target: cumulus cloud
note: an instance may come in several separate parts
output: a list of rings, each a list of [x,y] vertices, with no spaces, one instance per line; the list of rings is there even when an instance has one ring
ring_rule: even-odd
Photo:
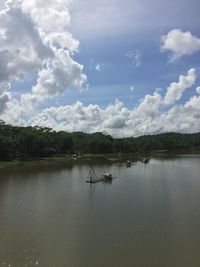
[[[59,49],[55,51],[55,56],[52,60],[47,63],[46,68],[41,69],[38,73],[37,85],[33,86],[31,94],[26,94],[22,95],[21,100],[22,98],[22,103],[26,103],[26,100],[30,105],[30,103],[34,104],[41,100],[52,97],[52,96],[61,95],[66,91],[66,88],[77,88],[81,89],[86,81],[86,75],[82,74],[83,66],[74,61],[70,56],[69,51],[65,51],[64,49]]]
[[[83,66],[74,60],[73,56],[78,50],[79,42],[67,31],[71,20],[69,11],[72,0],[47,1],[33,0],[7,0],[0,4],[0,22],[0,118],[11,124],[24,126],[31,125],[47,126],[57,130],[90,132],[103,131],[118,137],[127,136],[134,136],[169,131],[200,131],[199,109],[200,105],[200,96],[194,96],[185,103],[177,106],[176,101],[180,99],[185,90],[195,84],[196,74],[194,69],[189,70],[186,76],[180,75],[179,81],[171,84],[166,90],[164,98],[157,89],[153,94],[146,95],[135,107],[127,109],[123,103],[118,100],[104,108],[93,104],[85,105],[79,101],[71,105],[47,108],[43,110],[32,112],[31,108],[43,100],[64,94],[69,88],[82,89],[87,79],[83,72]],[[183,44],[180,51],[176,50],[176,44],[169,42],[171,35],[163,36],[163,49],[172,51],[174,58],[197,51],[198,38],[184,33],[178,33],[183,37],[179,39]],[[36,74],[36,83],[17,100],[12,95],[11,89],[13,81],[24,80],[31,73]],[[137,69],[141,63],[140,51],[136,50],[128,52],[127,56]],[[102,64],[97,64],[96,69],[101,70]],[[199,87],[195,90],[200,93]],[[129,90],[134,91],[133,86]]]
[[[155,117],[162,103],[161,100],[161,95],[156,92],[152,95],[146,95],[142,101],[139,105],[136,110],[137,110],[138,115],[146,116],[151,117]]]
[[[1,114],[1,119],[7,123],[11,124],[12,125],[24,126],[28,125],[26,123],[29,114],[27,114],[27,110],[16,100],[12,98],[11,97],[9,102],[7,102],[7,107],[5,111]]]
[[[152,134],[172,131],[191,132],[196,132],[200,131],[200,97],[194,96],[183,105],[178,105],[173,107],[169,110],[164,112],[156,112],[152,118],[152,113],[142,113],[137,107],[133,109],[127,109],[124,104],[118,101],[103,109],[97,105],[91,105],[86,106],[79,102],[72,105],[49,108],[34,116],[28,121],[27,125],[37,125],[51,127],[57,130],[63,130],[71,132],[76,131],[93,132],[104,131],[116,137],[133,136],[137,136],[147,134]]]
[[[135,136],[173,131],[190,132],[195,132],[200,131],[200,96],[193,96],[184,104],[177,104],[174,102],[180,98],[184,90],[194,84],[196,78],[195,69],[190,69],[186,76],[181,75],[178,82],[171,84],[166,90],[166,95],[163,97],[157,89],[152,95],[146,95],[135,107],[128,109],[121,101],[117,100],[104,108],[93,104],[85,105],[79,101],[71,105],[47,108],[35,114],[28,114],[25,106],[12,99],[7,103],[8,109],[0,117],[8,123],[26,126],[28,125],[37,126],[35,125],[50,127],[56,130],[63,130],[71,132],[76,131],[93,132],[104,131],[116,137],[131,136]],[[174,103],[174,105],[168,109],[168,104]],[[197,92],[199,92],[199,87],[197,87]]]
[[[180,58],[185,55],[190,55],[198,51],[200,51],[200,38],[198,38],[188,31],[184,32],[182,30],[178,29],[173,29],[166,35],[162,37],[161,42],[162,42],[161,49],[163,51],[168,51],[172,52],[171,60],[172,62]]]
[[[194,96],[193,97],[183,105],[180,105],[172,107],[167,113],[163,114],[163,122],[165,126],[163,130],[167,131],[191,132],[199,132],[200,130],[200,97]],[[159,119],[158,122],[160,122]]]
[[[124,128],[125,127],[127,122],[130,115],[130,113],[127,108],[124,107],[123,103],[118,100],[116,100],[114,104],[108,106],[103,113],[103,125],[104,131],[107,131],[107,129],[110,129],[114,131],[117,131]]]
[[[0,114],[4,112],[5,111],[7,107],[7,103],[9,102],[10,98],[9,94],[8,93],[4,93],[0,95]]]
[[[50,48],[44,45],[40,36],[33,23],[28,16],[22,13],[20,9],[13,8],[9,8],[0,14],[0,66],[1,64],[0,73],[0,81],[11,81],[16,80],[23,79],[27,73],[34,70],[35,71],[42,67],[43,60],[52,56],[53,54]]]
[[[79,43],[67,30],[70,23],[69,7],[72,0],[46,1],[32,0],[28,1],[24,0],[6,0],[5,3],[5,8],[0,11],[0,83],[7,82],[11,83],[16,80],[24,80],[28,74],[37,73],[37,83],[31,88],[27,94],[22,95],[22,103],[28,107],[30,104],[34,104],[47,98],[62,94],[70,88],[74,88],[81,89],[86,81],[86,77],[83,73],[83,66],[73,60],[73,54],[77,51]]]
[[[71,0],[61,0],[57,1],[53,0],[46,0],[42,1],[38,0],[31,0],[29,1],[25,0],[21,0],[21,8],[24,13],[29,15],[39,30],[46,42],[49,42],[54,45],[59,45],[60,47],[64,47],[70,50],[70,51],[74,51],[78,49],[79,41],[72,37],[72,36],[67,30],[71,19],[69,11],[70,5],[73,1]]]
[[[10,84],[8,83],[0,83],[0,114],[4,112],[7,108],[7,105],[10,100],[10,94],[9,92],[10,88]]]
[[[43,126],[45,125],[53,128],[57,130],[62,130],[64,129],[71,132],[74,131],[79,131],[80,129],[83,131],[90,132],[90,128],[92,130],[97,129],[100,122],[102,118],[101,113],[102,111],[98,105],[89,104],[89,106],[85,106],[79,101],[74,104],[67,106],[53,107],[46,109],[42,112],[32,117],[27,124]]]
[[[183,93],[186,89],[192,87],[190,86],[194,85],[196,78],[195,68],[194,70],[193,68],[189,70],[187,75],[185,76],[181,75],[179,76],[179,80],[180,81],[171,83],[167,90],[164,100],[165,104],[174,104],[175,102],[176,101],[180,99]]]
[[[194,96],[183,105],[175,105],[169,111],[164,111],[153,109],[155,112],[147,112],[148,104],[141,103],[144,110],[141,110],[141,106],[131,109],[127,109],[122,102],[117,101],[104,109],[97,105],[91,104],[87,106],[80,102],[77,102],[71,105],[47,108],[40,112],[25,119],[23,109],[18,104],[9,102],[9,109],[0,117],[9,123],[26,126],[28,125],[37,126],[50,127],[58,131],[61,130],[72,132],[77,131],[91,132],[104,131],[116,137],[135,136],[173,131],[190,132],[196,132],[200,131],[200,97]],[[154,99],[155,107],[159,101]]]

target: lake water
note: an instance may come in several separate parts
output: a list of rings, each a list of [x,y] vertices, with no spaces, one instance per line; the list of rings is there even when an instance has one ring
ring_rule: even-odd
[[[105,170],[109,170],[116,177],[111,184],[99,183],[91,186],[85,182],[87,176],[88,162],[77,162],[73,164],[61,163],[40,163],[0,169],[0,266],[9,266],[20,267],[31,266],[54,267],[167,267],[200,267],[200,155],[182,155],[171,157],[163,156],[154,158],[146,165],[140,162],[136,163],[129,168],[124,164],[93,161],[91,164],[98,174],[102,174]]]

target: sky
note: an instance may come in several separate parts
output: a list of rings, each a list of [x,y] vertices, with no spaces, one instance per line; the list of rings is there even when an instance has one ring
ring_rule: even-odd
[[[151,0],[12,0],[0,0],[0,119],[12,125],[25,126],[42,126],[64,131],[105,132],[115,137],[122,137],[171,132],[191,133],[200,131],[200,37],[199,16],[200,4],[199,0]]]

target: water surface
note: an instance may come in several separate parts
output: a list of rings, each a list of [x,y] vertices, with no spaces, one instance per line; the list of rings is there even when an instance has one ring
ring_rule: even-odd
[[[176,267],[200,267],[200,155],[182,155],[173,157],[167,156],[152,158],[149,164],[145,165],[139,162],[126,169],[126,164],[98,162],[92,164],[98,174],[108,170],[118,177],[110,184],[101,183],[91,186],[85,182],[87,175],[88,163],[78,162],[71,164],[65,162],[56,164],[42,163],[0,169],[0,266],[13,266],[18,267],[31,266],[54,267],[138,267]]]

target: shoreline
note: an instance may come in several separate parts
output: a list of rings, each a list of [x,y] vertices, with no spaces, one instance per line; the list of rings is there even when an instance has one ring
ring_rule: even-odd
[[[196,155],[200,154],[200,150],[190,150],[192,151],[184,150],[178,150],[174,151],[166,150],[159,150],[155,151],[152,151],[147,153],[143,152],[139,153],[126,153],[98,154],[83,154],[74,158],[75,157],[68,155],[64,156],[42,157],[43,158],[22,159],[24,160],[16,159],[8,161],[0,161],[0,169],[2,169],[8,167],[14,167],[24,165],[31,165],[41,163],[47,164],[48,163],[74,163],[84,161],[91,161],[95,162],[97,160],[105,161],[106,162],[115,163],[126,162],[126,160],[130,160],[134,162],[142,161],[145,157],[168,156],[190,155]]]

